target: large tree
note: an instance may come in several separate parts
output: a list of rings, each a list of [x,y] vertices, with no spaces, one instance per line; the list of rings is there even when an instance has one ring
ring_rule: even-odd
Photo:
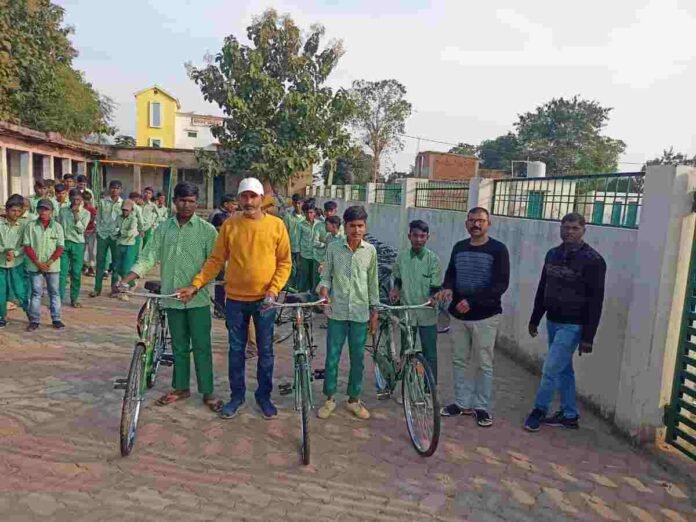
[[[522,146],[514,133],[509,133],[493,139],[485,140],[478,146],[478,153],[482,167],[488,169],[494,169],[511,171],[511,161],[522,159]]]
[[[457,154],[461,155],[470,156],[478,156],[478,148],[476,145],[460,142],[459,144],[449,149],[449,153]]]
[[[77,54],[69,39],[72,29],[63,25],[64,9],[47,0],[0,0],[0,118],[42,131],[55,131],[71,138],[80,138],[92,134],[109,134],[113,132],[110,122],[113,105],[108,98],[102,97],[85,79],[82,73],[72,68],[72,61]]]
[[[662,155],[647,161],[643,168],[644,171],[646,166],[659,165],[683,165],[696,166],[696,155],[690,157],[684,153],[675,151],[673,146],[669,147],[671,148],[663,150]]]
[[[206,100],[217,103],[226,115],[224,122],[211,130],[219,142],[218,159],[226,170],[252,174],[274,184],[284,183],[294,174],[305,170],[325,156],[337,157],[341,150],[348,147],[350,136],[345,126],[352,114],[353,106],[348,92],[341,89],[335,91],[325,84],[343,53],[342,43],[334,42],[322,47],[323,27],[314,24],[306,37],[289,15],[281,16],[274,10],[267,10],[247,28],[248,45],[240,42],[234,34],[225,38],[223,47],[212,62],[200,68],[189,67],[189,75],[199,86]]]
[[[372,157],[361,150],[353,150],[348,155],[342,156],[336,159],[332,183],[336,185],[351,184],[364,184],[370,181],[372,173]],[[330,170],[332,166],[329,160],[326,160],[322,167],[322,175],[324,182],[328,185]]]
[[[377,182],[379,177],[382,154],[403,149],[401,136],[405,131],[405,123],[412,110],[412,106],[406,99],[406,88],[396,80],[391,79],[374,82],[362,80],[353,82],[352,94],[357,108],[353,123],[360,135],[363,144],[372,152],[372,181]]]
[[[544,161],[547,165],[548,171],[553,175],[587,174],[613,171],[617,168],[619,156],[625,149],[625,142],[602,135],[612,109],[601,106],[598,102],[574,96],[570,99],[559,98],[552,100],[530,112],[520,115],[515,125],[517,137],[529,159]]]

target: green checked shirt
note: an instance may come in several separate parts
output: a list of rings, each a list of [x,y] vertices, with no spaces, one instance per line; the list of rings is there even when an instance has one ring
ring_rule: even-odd
[[[160,263],[161,294],[170,294],[181,288],[190,286],[194,278],[198,274],[213,250],[217,235],[215,228],[195,214],[189,222],[181,227],[175,217],[169,218],[155,229],[150,240],[132,270],[141,277],[147,274],[156,264]],[[203,287],[189,303],[168,299],[162,300],[162,306],[166,308],[184,309],[210,306],[210,295],[208,287]]]
[[[139,233],[139,226],[137,216],[137,214],[132,213],[124,218],[122,214],[117,220],[117,245],[130,246],[135,245],[136,239]]]
[[[330,292],[331,306],[330,317],[335,320],[365,323],[369,320],[370,308],[376,306],[379,302],[379,293],[376,248],[363,240],[354,253],[349,247],[346,239],[342,237],[342,241],[334,241],[327,247],[326,258],[319,286],[328,288]]]
[[[345,240],[345,236],[340,232],[335,235],[330,234],[324,230],[324,233],[319,237],[320,245],[315,246],[315,259],[320,263],[325,263],[326,253],[327,249],[330,244],[335,241]]]
[[[144,231],[143,208],[132,200],[133,206],[133,211],[130,213],[135,215],[137,222],[137,229],[139,233]]]
[[[65,238],[62,226],[51,218],[48,225],[45,229],[39,220],[35,220],[29,223],[25,228],[23,238],[23,246],[31,246],[36,254],[38,261],[47,263],[58,247],[65,247]],[[50,265],[48,272],[51,273],[60,272],[60,257]],[[38,272],[38,268],[33,262],[29,261],[25,265],[27,272]]]
[[[147,231],[150,230],[156,226],[158,218],[157,210],[157,206],[151,202],[147,202],[141,207],[142,211],[142,215],[143,231]]]
[[[393,266],[393,275],[395,279],[401,280],[400,300],[403,305],[419,305],[428,301],[431,297],[433,289],[440,288],[442,281],[441,265],[438,256],[432,251],[425,247],[417,254],[411,248],[400,251]],[[437,315],[434,309],[425,309],[410,311],[411,322],[413,326],[431,326],[437,323]]]
[[[154,226],[156,227],[161,223],[165,221],[169,218],[169,210],[166,206],[162,206],[162,207],[157,206],[156,209],[157,218]]]
[[[26,224],[19,220],[12,225],[5,219],[0,219],[0,267],[5,268],[12,268],[21,265],[24,259],[23,240],[23,235]],[[15,258],[12,262],[6,260],[6,254],[11,251],[14,252]]]
[[[67,197],[61,204],[57,199],[52,199],[53,205],[52,218],[57,221],[59,216],[62,209],[67,208],[69,209],[71,205],[70,201]]]
[[[300,225],[306,218],[301,214],[296,213],[294,209],[291,209],[286,212],[283,219],[290,239],[292,253],[300,253]]]
[[[98,237],[105,239],[110,238],[115,239],[117,235],[116,221],[121,214],[121,206],[123,201],[120,197],[114,202],[109,196],[98,201],[97,206],[96,229]]]
[[[65,240],[77,243],[85,243],[85,238],[84,234],[91,217],[89,211],[81,207],[78,213],[77,221],[71,207],[66,208],[62,208],[58,217],[58,221],[63,228]]]
[[[323,222],[316,220],[312,223],[304,219],[299,225],[299,236],[300,254],[302,258],[309,259],[315,259],[315,249],[319,241],[320,231],[325,230],[325,226]]]

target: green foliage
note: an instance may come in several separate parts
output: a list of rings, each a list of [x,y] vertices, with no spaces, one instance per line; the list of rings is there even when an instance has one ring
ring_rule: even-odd
[[[448,152],[450,153],[463,155],[468,156],[478,156],[478,146],[461,142],[459,144],[451,148]]]
[[[355,150],[353,154],[339,157],[335,161],[335,167],[333,175],[333,185],[356,184],[364,184],[369,182],[371,177],[372,161],[372,157],[360,150]],[[325,160],[322,166],[322,176],[324,184],[328,184],[329,172],[331,164],[331,160]]]
[[[117,135],[114,139],[115,145],[121,147],[136,147],[136,140],[132,136],[126,135]]]
[[[189,67],[189,75],[199,86],[206,100],[217,103],[228,117],[223,124],[211,129],[220,144],[217,159],[224,170],[251,174],[275,184],[285,183],[295,173],[305,170],[324,157],[336,157],[349,148],[350,137],[345,126],[352,115],[354,107],[349,94],[341,89],[335,91],[325,84],[343,53],[341,42],[334,42],[321,49],[324,28],[316,24],[305,38],[290,16],[279,16],[275,10],[267,10],[246,29],[251,45],[243,44],[233,35],[226,37],[222,48],[212,62],[201,68]]]
[[[400,137],[405,131],[405,123],[412,110],[411,104],[405,99],[406,93],[406,88],[396,80],[391,79],[374,82],[362,80],[353,82],[352,94],[356,108],[353,124],[360,134],[362,142],[372,152],[372,181],[377,182],[379,175],[381,158],[384,153],[403,149],[403,144]]]
[[[64,9],[47,0],[0,0],[0,118],[42,131],[55,131],[71,138],[81,138],[89,134],[110,134],[115,130],[109,125],[113,110],[113,103],[107,98],[102,98],[84,78],[82,73],[72,68],[72,60],[77,54],[69,39],[72,28],[63,26]]]
[[[482,168],[504,170],[509,172],[511,168],[511,161],[521,159],[523,154],[522,147],[516,135],[511,132],[493,139],[483,141],[478,148],[479,156]]]
[[[661,156],[648,161],[643,168],[645,171],[645,166],[664,165],[681,165],[696,166],[696,155],[690,158],[689,156],[683,153],[674,151],[673,147],[664,150]]]

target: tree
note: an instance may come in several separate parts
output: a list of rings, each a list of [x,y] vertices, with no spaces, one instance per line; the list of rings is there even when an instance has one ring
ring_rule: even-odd
[[[646,166],[661,165],[683,165],[696,166],[696,155],[690,158],[684,153],[674,151],[674,147],[670,146],[670,148],[663,150],[662,156],[653,159],[646,162],[646,165],[642,166],[645,171]]]
[[[478,149],[481,167],[488,169],[493,169],[504,170],[510,172],[511,168],[511,161],[515,160],[519,160],[523,158],[522,146],[514,133],[509,133],[493,139],[485,140],[479,145]]]
[[[290,16],[279,16],[275,10],[267,10],[246,29],[250,45],[243,44],[233,35],[226,37],[222,48],[213,61],[200,68],[188,66],[189,75],[199,86],[206,100],[217,103],[227,116],[222,124],[211,129],[219,144],[217,158],[226,170],[254,175],[274,184],[284,183],[297,172],[304,171],[325,156],[334,156],[351,141],[346,126],[353,112],[353,104],[347,91],[340,89],[335,91],[325,84],[343,53],[342,42],[333,42],[321,49],[324,27],[313,25],[306,39]]]
[[[555,175],[588,174],[616,170],[619,156],[625,149],[625,142],[604,136],[601,133],[607,122],[612,109],[603,107],[597,101],[585,100],[575,96],[570,100],[562,98],[554,99],[533,111],[520,115],[515,125],[518,139],[522,146],[524,152],[530,159],[544,161],[549,171]]]
[[[459,144],[451,148],[448,152],[450,153],[463,155],[468,156],[478,156],[478,146],[461,142]]]
[[[136,140],[132,136],[126,135],[117,135],[114,140],[115,145],[121,147],[136,147]]]
[[[90,134],[107,134],[112,131],[109,107],[103,104],[104,99],[85,79],[82,73],[72,68],[72,62],[77,53],[70,42],[69,35],[73,32],[72,28],[63,26],[64,9],[47,0],[0,0],[0,118],[39,130],[59,132],[70,138],[81,138]]]
[[[412,110],[411,104],[405,99],[406,93],[406,88],[396,80],[391,79],[374,82],[362,80],[353,82],[352,93],[356,108],[356,112],[353,124],[361,135],[362,141],[372,153],[372,181],[377,183],[382,155],[389,152],[403,150],[403,144],[400,137],[405,131],[405,123]]]
[[[337,158],[333,178],[333,184],[337,185],[350,184],[357,184],[361,185],[370,182],[372,165],[372,157],[361,150],[353,150],[351,154]],[[330,165],[329,160],[326,160],[322,166],[322,175],[324,182],[328,185]]]

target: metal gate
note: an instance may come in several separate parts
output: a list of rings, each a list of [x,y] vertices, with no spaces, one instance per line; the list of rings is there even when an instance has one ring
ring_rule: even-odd
[[[666,440],[691,458],[696,460],[696,236],[693,242],[685,302],[677,355],[671,401],[665,412],[665,423],[667,427]]]

